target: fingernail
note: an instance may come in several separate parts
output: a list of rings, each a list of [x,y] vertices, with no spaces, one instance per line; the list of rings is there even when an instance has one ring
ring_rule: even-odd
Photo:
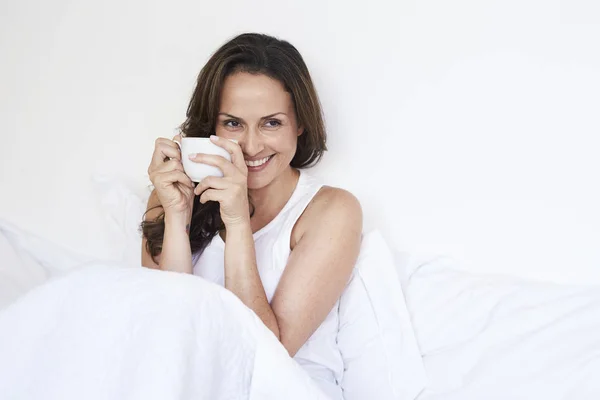
[[[215,135],[211,135],[210,138],[211,141],[216,142],[218,139],[219,138]]]
[[[188,158],[192,160],[193,159],[196,157],[197,153],[190,153],[188,156]]]

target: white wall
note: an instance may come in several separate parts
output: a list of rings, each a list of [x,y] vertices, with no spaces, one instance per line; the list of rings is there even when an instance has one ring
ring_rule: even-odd
[[[364,204],[367,229],[381,228],[388,239],[401,250],[434,252],[453,256],[473,271],[507,273],[563,282],[600,283],[600,160],[598,156],[600,125],[600,6],[596,0],[531,0],[381,1],[233,1],[226,2],[115,0],[96,2],[24,0],[0,2],[0,152],[0,217],[75,249],[98,254],[106,249],[90,175],[94,172],[117,173],[141,187],[148,182],[145,174],[156,136],[170,136],[183,117],[196,75],[211,51],[238,32],[259,31],[282,36],[297,46],[310,66],[327,115],[330,151],[316,171],[334,184],[353,190]]]

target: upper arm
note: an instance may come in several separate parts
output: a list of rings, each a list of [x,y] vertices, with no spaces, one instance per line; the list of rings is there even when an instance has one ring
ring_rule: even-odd
[[[151,193],[148,201],[147,210],[145,214],[145,220],[153,220],[157,218],[162,212],[162,208],[155,189]],[[148,252],[146,245],[147,240],[144,236],[142,239],[142,249],[141,260],[142,266],[155,269],[160,269],[158,263],[160,259],[160,255],[155,257],[157,262],[154,261],[151,256]]]
[[[292,357],[324,320],[341,295],[350,277],[359,253],[362,229],[362,211],[358,201],[351,193],[335,188],[323,188],[308,207],[298,223],[305,224],[301,236],[293,248],[283,275],[270,305],[277,318],[281,341]]]

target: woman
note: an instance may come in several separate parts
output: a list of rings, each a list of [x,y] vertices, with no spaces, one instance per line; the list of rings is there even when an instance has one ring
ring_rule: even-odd
[[[301,170],[319,161],[325,149],[326,136],[319,101],[307,68],[299,52],[290,43],[265,35],[243,33],[218,49],[201,71],[187,111],[187,118],[180,128],[186,137],[208,137],[231,154],[232,162],[218,156],[197,154],[190,157],[193,161],[219,167],[225,173],[223,178],[209,177],[195,186],[183,171],[177,136],[172,140],[158,138],[148,173],[155,188],[150,198],[143,228],[142,264],[147,267],[198,275],[223,285],[254,311],[285,347],[332,398],[341,398],[341,391],[338,386],[343,366],[336,344],[337,324],[336,304],[350,276],[358,255],[362,228],[361,206],[354,196],[341,189],[324,186]]]

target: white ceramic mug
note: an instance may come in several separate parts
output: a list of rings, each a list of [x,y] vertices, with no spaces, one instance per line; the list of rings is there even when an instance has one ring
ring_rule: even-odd
[[[180,143],[183,168],[185,172],[193,182],[199,182],[209,176],[223,177],[222,171],[217,167],[210,165],[195,162],[189,159],[189,155],[196,153],[219,155],[231,161],[231,156],[229,152],[213,143],[209,138],[199,137],[183,137]]]

